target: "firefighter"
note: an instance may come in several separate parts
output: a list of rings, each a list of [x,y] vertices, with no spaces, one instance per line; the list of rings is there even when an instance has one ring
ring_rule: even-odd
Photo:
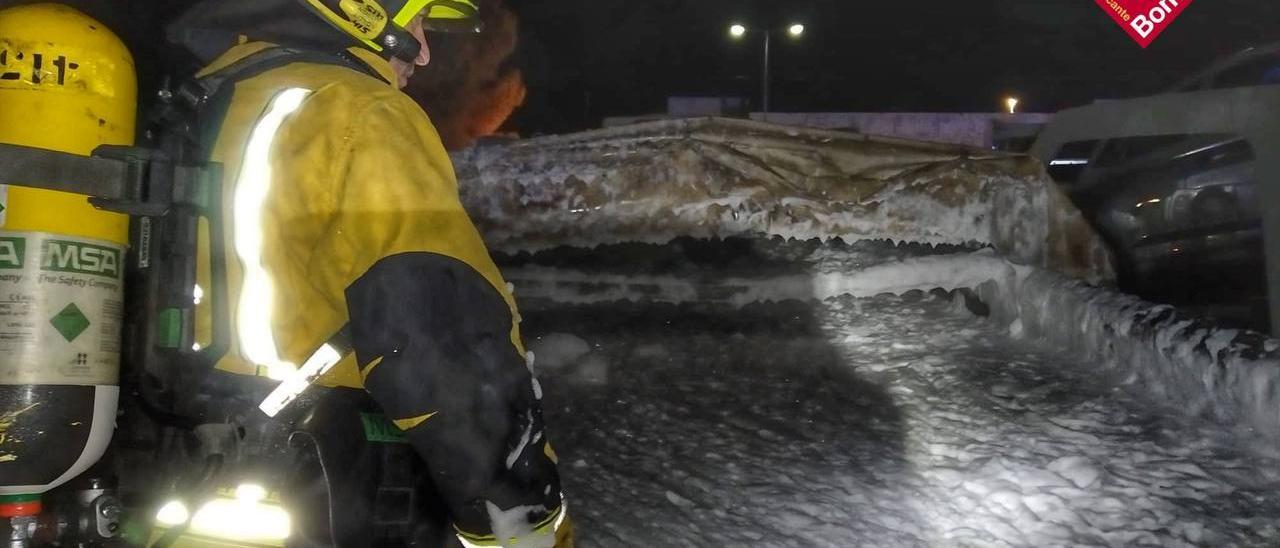
[[[325,367],[324,385],[364,388],[398,426],[427,465],[463,546],[570,546],[572,541],[554,455],[545,433],[538,386],[522,345],[514,298],[461,205],[453,168],[439,137],[423,110],[401,90],[415,70],[431,60],[423,29],[477,31],[478,0],[212,0],[197,5],[171,26],[171,37],[211,60],[200,76],[236,73],[237,81],[215,125],[209,158],[224,165],[223,202],[227,230],[207,238],[223,238],[227,245],[234,340],[218,369],[285,380],[317,362]],[[209,332],[207,316],[196,331]],[[332,55],[328,61],[299,54]]]

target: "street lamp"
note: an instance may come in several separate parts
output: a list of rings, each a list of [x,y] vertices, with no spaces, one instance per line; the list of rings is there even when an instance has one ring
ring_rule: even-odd
[[[1009,114],[1016,114],[1016,109],[1020,102],[1019,98],[1013,97],[1008,97],[1005,101],[1005,105],[1007,108]]]
[[[782,29],[766,29],[760,32],[763,36],[763,45],[764,51],[763,55],[762,82],[762,112],[767,114],[770,110],[771,74],[771,38],[774,33],[784,31],[793,39],[799,39],[806,33],[806,26],[800,23],[794,23]],[[734,23],[729,28],[729,34],[733,39],[738,40],[746,36],[750,30],[744,24]]]

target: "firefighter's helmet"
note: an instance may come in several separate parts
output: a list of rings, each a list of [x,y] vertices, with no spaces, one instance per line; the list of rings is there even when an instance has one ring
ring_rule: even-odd
[[[408,61],[417,57],[422,45],[404,28],[421,13],[426,30],[441,32],[477,32],[481,31],[480,18],[480,0],[299,0],[309,9],[323,18],[338,29],[356,39],[366,47],[389,57],[395,57]]]

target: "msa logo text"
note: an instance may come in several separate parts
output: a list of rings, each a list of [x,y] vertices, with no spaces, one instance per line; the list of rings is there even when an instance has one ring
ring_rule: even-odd
[[[110,248],[77,242],[54,240],[45,240],[42,246],[41,270],[47,271],[94,275],[115,278],[120,276],[120,251]]]
[[[25,262],[25,240],[21,238],[0,238],[0,270],[19,270],[24,268]]]

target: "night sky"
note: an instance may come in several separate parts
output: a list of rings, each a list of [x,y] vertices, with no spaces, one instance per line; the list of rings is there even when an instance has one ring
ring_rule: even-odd
[[[1280,2],[1273,0],[1198,0],[1146,51],[1139,47],[1091,0],[935,0],[915,1],[819,0],[772,2],[745,0],[507,0],[523,21],[520,60],[531,92],[515,123],[525,132],[556,132],[597,125],[601,117],[663,111],[668,95],[758,95],[760,44],[757,40],[731,41],[726,34],[730,22],[781,27],[794,20],[807,24],[808,32],[803,42],[774,41],[774,111],[986,111],[998,108],[1002,96],[1013,93],[1023,98],[1023,111],[1052,111],[1100,98],[1142,95],[1160,91],[1220,56],[1251,46],[1280,40]]]
[[[1139,48],[1092,0],[939,0],[875,2],[864,0],[505,0],[520,18],[521,39],[510,65],[522,70],[528,89],[527,99],[508,126],[526,135],[563,132],[599,126],[602,117],[662,112],[669,95],[732,95],[758,98],[761,48],[757,36],[734,42],[727,35],[729,22],[780,27],[797,20],[809,28],[802,41],[774,41],[774,111],[987,111],[997,109],[1004,95],[1018,94],[1024,111],[1051,112],[1097,99],[1156,93],[1221,56],[1255,45],[1280,41],[1280,0],[1198,0],[1148,49]],[[149,28],[181,9],[186,0],[77,0],[82,5],[114,5],[110,10],[93,10],[127,36],[140,59],[147,59],[158,38]]]

